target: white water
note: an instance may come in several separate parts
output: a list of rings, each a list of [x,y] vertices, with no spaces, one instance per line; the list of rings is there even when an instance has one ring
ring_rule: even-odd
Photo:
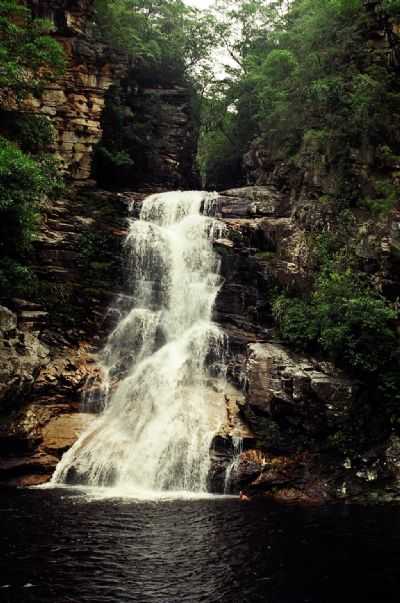
[[[241,459],[241,455],[243,451],[243,438],[240,436],[232,436],[233,455],[231,463],[227,466],[225,474],[224,485],[224,494],[229,493],[230,490],[232,473],[237,471]]]
[[[218,224],[205,214],[212,203],[212,195],[201,192],[174,192],[149,196],[143,203],[139,220],[131,222],[126,244],[130,253],[129,273],[132,280],[132,308],[111,334],[103,354],[103,366],[108,394],[104,411],[61,460],[52,479],[53,483],[75,482],[95,486],[110,485],[118,489],[134,489],[144,491],[183,491],[206,492],[209,467],[209,450],[213,436],[225,419],[223,359],[224,339],[220,330],[211,320],[213,305],[221,282],[217,257],[213,250],[212,239]],[[116,388],[109,387],[114,375],[123,373]]]

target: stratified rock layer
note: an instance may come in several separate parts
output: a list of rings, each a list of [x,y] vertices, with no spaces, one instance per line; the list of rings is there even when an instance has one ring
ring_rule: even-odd
[[[29,97],[23,104],[23,110],[40,113],[48,117],[55,128],[55,138],[53,151],[60,160],[65,172],[75,180],[87,180],[91,174],[91,166],[94,146],[102,136],[101,117],[105,102],[105,94],[112,83],[118,81],[128,70],[128,58],[122,53],[117,53],[95,39],[90,30],[90,21],[93,11],[93,0],[29,0],[33,15],[51,20],[55,29],[54,37],[63,46],[67,63],[67,69],[63,77],[47,87],[40,98]]]
[[[243,451],[231,474],[231,490],[245,489],[250,494],[267,494],[278,500],[313,502],[344,498],[397,496],[398,452],[396,421],[376,400],[372,400],[367,385],[354,381],[333,365],[320,359],[293,353],[278,341],[271,314],[269,293],[276,284],[298,293],[309,291],[313,276],[312,235],[335,227],[335,210],[328,204],[320,205],[301,196],[292,198],[273,187],[256,185],[223,192],[214,204],[213,212],[225,223],[225,230],[215,245],[221,256],[222,270],[225,281],[216,303],[215,319],[222,324],[230,338],[231,352],[228,363],[228,376],[245,393],[245,403],[240,406],[240,414],[251,430],[254,440],[243,441]],[[352,232],[358,257],[368,266],[377,286],[390,295],[399,291],[397,257],[399,216],[395,211],[374,225],[369,216],[360,214]],[[226,442],[216,441],[219,465],[215,477],[216,487],[220,488],[219,474],[228,466],[233,453],[229,438]],[[229,455],[221,453],[224,446]]]

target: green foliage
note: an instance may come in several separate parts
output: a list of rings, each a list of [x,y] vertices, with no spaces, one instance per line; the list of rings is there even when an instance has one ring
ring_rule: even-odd
[[[21,112],[19,103],[29,95],[40,93],[44,86],[63,73],[65,66],[63,47],[51,37],[52,24],[44,20],[32,18],[30,9],[15,0],[0,0],[0,211],[0,286],[3,295],[17,295],[33,291],[37,285],[35,277],[27,265],[27,258],[40,218],[40,204],[45,197],[59,193],[62,187],[57,164],[53,157],[46,152],[53,141],[53,129],[46,117]],[[18,110],[10,111],[9,106],[17,102]]]
[[[103,144],[99,144],[95,149],[93,166],[94,175],[98,183],[102,186],[112,188],[118,183],[119,186],[123,185],[124,181],[124,177],[128,178],[131,171],[134,166],[134,162],[126,151],[109,149]]]
[[[46,152],[54,141],[54,129],[50,121],[47,117],[40,115],[14,113],[12,118],[9,113],[7,114],[9,128],[12,125],[10,137],[18,142],[19,147],[24,151],[33,154],[37,154]]]
[[[30,10],[17,0],[0,0],[0,89],[5,96],[10,92],[15,100],[20,100],[30,93],[38,92],[48,82],[62,73],[65,67],[64,53],[61,46],[49,35],[52,25],[47,21],[40,19],[32,19]]]
[[[158,96],[149,103],[149,97],[143,92],[143,88],[146,84],[141,81],[139,76],[136,72],[134,76],[136,84],[134,89],[125,81],[123,86],[112,87],[107,96],[107,103],[102,118],[103,135],[102,140],[95,150],[93,169],[97,182],[105,188],[114,188],[117,182],[119,186],[128,186],[142,178],[143,174],[147,174],[154,163],[153,158],[161,108]]]
[[[318,340],[318,326],[314,318],[311,305],[308,300],[304,300],[299,298],[290,298],[283,294],[275,298],[273,305],[273,311],[274,317],[279,326],[281,336],[296,349],[308,349]]]
[[[376,196],[373,198],[367,197],[364,201],[364,205],[369,209],[371,213],[377,216],[387,214],[395,207],[399,200],[400,196],[400,187],[388,180],[382,180],[375,182],[375,186]]]
[[[291,161],[304,170],[323,157],[325,173],[330,175],[329,181],[332,192],[341,207],[357,206],[368,191],[358,165],[363,163],[377,170],[382,168],[376,161],[374,150],[385,146],[386,158],[399,156],[400,147],[400,80],[382,52],[374,52],[369,44],[371,10],[362,0],[293,0],[289,3],[281,1],[266,3],[261,0],[217,0],[216,7],[221,19],[216,29],[220,36],[220,44],[226,47],[237,67],[227,69],[228,76],[220,86],[220,93],[225,99],[225,106],[231,108],[231,132],[235,133],[233,155],[243,155],[255,137],[262,141],[270,162]],[[389,15],[399,18],[398,0],[378,0],[374,9],[381,26],[388,26]],[[203,172],[213,168],[214,138],[209,131],[201,150],[200,161]],[[224,103],[221,97],[207,90],[208,99],[217,107]],[[378,176],[383,180],[391,180],[387,171]],[[206,115],[203,119],[203,128],[210,130]],[[221,128],[216,122],[214,131]]]
[[[210,16],[188,6],[181,0],[96,0],[95,22],[100,39],[107,42],[112,46],[129,52],[134,58],[157,70],[158,76],[181,78],[186,69],[193,69],[203,63],[210,54],[213,44],[213,30],[211,26],[212,20]]]
[[[112,235],[105,232],[89,232],[82,234],[80,241],[80,253],[81,257],[87,265],[99,260],[99,256],[104,257],[107,253],[113,241]]]
[[[54,141],[54,129],[49,119],[45,116],[39,114],[25,113],[20,111],[0,110],[0,131],[4,137],[17,142],[19,147],[24,151],[33,154],[44,153],[50,148]]]
[[[311,296],[305,299],[293,298],[281,295],[275,300],[273,310],[283,338],[298,349],[319,349],[333,360],[361,373],[374,373],[387,363],[396,350],[397,342],[394,324],[397,314],[393,307],[381,296],[367,285],[357,273],[349,268],[343,271],[331,270],[324,270],[320,273]]]
[[[382,10],[387,12],[391,17],[399,18],[400,14],[400,0],[383,0],[382,5]]]
[[[46,178],[39,165],[30,157],[4,138],[0,138],[0,211],[2,216],[1,225],[0,250],[4,252],[6,250],[13,255],[18,252],[26,251],[31,240],[38,217],[38,202],[47,188]]]
[[[39,219],[39,205],[44,196],[53,194],[59,190],[62,185],[58,176],[57,166],[52,158],[48,156],[40,156],[36,158],[24,152],[14,144],[0,136],[0,247],[1,269],[2,274],[1,281],[2,286],[15,286],[21,276],[21,284],[29,288],[32,279],[28,278],[28,270],[21,261],[30,249],[30,245],[36,231]]]
[[[226,189],[235,185],[240,180],[241,164],[241,155],[232,139],[236,135],[231,130],[230,125],[229,114],[219,129],[215,131],[203,131],[199,140],[198,161],[201,176],[204,188],[215,190],[219,190]]]
[[[9,296],[11,294],[16,296],[34,293],[38,287],[38,281],[36,276],[29,267],[22,264],[18,261],[9,257],[0,257],[0,294]]]

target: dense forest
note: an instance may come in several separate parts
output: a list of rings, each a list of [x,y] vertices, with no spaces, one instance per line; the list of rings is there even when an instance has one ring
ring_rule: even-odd
[[[271,307],[282,338],[295,348],[321,353],[378,385],[379,394],[392,402],[400,399],[397,291],[381,290],[362,268],[355,253],[354,228],[360,214],[382,221],[398,204],[400,185],[400,44],[397,23],[400,16],[399,0],[364,1],[360,0],[300,0],[267,2],[260,0],[219,0],[207,11],[199,11],[178,0],[96,0],[91,26],[94,39],[130,56],[137,79],[167,81],[189,86],[198,135],[197,170],[205,188],[222,190],[246,182],[246,156],[260,148],[271,173],[279,167],[292,178],[314,169],[324,184],[309,191],[316,204],[335,205],[335,228],[314,233],[312,244],[316,269],[308,291],[287,290],[277,286],[271,295]],[[67,64],[62,48],[54,39],[50,22],[31,16],[30,9],[15,0],[0,0],[0,232],[0,284],[2,296],[37,295],[39,286],[29,267],[30,248],[40,221],[40,207],[44,198],[62,193],[64,179],[52,150],[52,120],[24,109],[26,99],[40,95],[48,83],[62,76]],[[123,126],[119,93],[113,88],[103,117],[105,137],[97,146],[93,170],[102,185],[110,172],[115,182],[121,170],[132,170],[145,145],[150,145],[148,119],[137,113],[131,124]],[[389,49],[374,42],[374,28],[387,33]],[[226,64],[215,69],[216,51]]]

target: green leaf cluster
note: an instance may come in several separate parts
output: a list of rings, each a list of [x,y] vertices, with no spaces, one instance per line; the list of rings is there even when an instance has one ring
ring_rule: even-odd
[[[285,294],[280,295],[274,300],[273,310],[282,338],[298,349],[309,350],[320,350],[333,361],[350,367],[355,371],[361,373],[375,373],[389,362],[396,352],[398,343],[394,326],[397,315],[395,308],[383,297],[369,286],[361,276],[351,268],[340,270],[323,270],[316,280],[313,292],[308,298],[289,297]]]
[[[39,206],[44,197],[55,192],[60,185],[56,165],[50,156],[41,156],[36,158],[24,152],[13,143],[0,136],[0,254],[16,258],[28,251],[39,220]]]
[[[33,18],[29,8],[16,0],[0,0],[0,291],[2,296],[19,295],[32,290],[35,285],[35,278],[28,266],[31,243],[37,230],[40,218],[40,207],[46,196],[57,194],[63,188],[57,163],[47,150],[53,141],[53,128],[46,117],[22,112],[20,102],[30,95],[39,94],[48,83],[60,76],[66,66],[62,46],[51,36],[52,24],[44,20]]]
[[[33,19],[29,8],[16,0],[0,0],[0,100],[10,94],[15,100],[20,100],[29,94],[40,92],[44,85],[62,73],[65,67],[65,58],[63,50],[59,43],[51,37],[52,23],[42,19]]]
[[[204,105],[203,129],[208,133],[201,138],[199,162],[205,177],[222,156],[215,157],[215,143],[222,131],[227,134],[232,146],[231,155],[244,154],[256,136],[262,143],[271,163],[283,160],[307,168],[313,159],[323,161],[326,172],[331,174],[332,191],[342,206],[357,206],[364,194],[364,175],[359,173],[359,164],[366,164],[371,171],[379,170],[378,179],[390,179],[390,159],[400,154],[400,84],[398,73],[385,52],[377,50],[371,44],[371,10],[363,0],[301,0],[265,2],[261,0],[217,0],[216,5],[222,12],[222,23],[216,28],[220,35],[220,44],[225,47],[236,67],[227,69],[227,77],[220,83],[218,93],[208,90],[209,103],[217,108],[224,105],[225,110],[213,128],[209,118],[210,106]],[[379,26],[388,32],[388,43],[392,44],[395,53],[400,57],[400,43],[392,28],[391,19],[400,20],[400,8],[397,0],[377,0],[373,14],[378,14]],[[385,167],[379,163],[378,149],[383,146],[387,149]],[[319,145],[311,148],[309,143],[314,134],[314,144],[319,138]]]
[[[163,74],[166,78],[181,77],[186,71],[196,69],[207,60],[213,48],[214,32],[211,16],[188,6],[181,0],[95,0],[95,27],[100,40],[107,43],[113,47],[127,52],[135,59],[157,70],[158,75]]]

